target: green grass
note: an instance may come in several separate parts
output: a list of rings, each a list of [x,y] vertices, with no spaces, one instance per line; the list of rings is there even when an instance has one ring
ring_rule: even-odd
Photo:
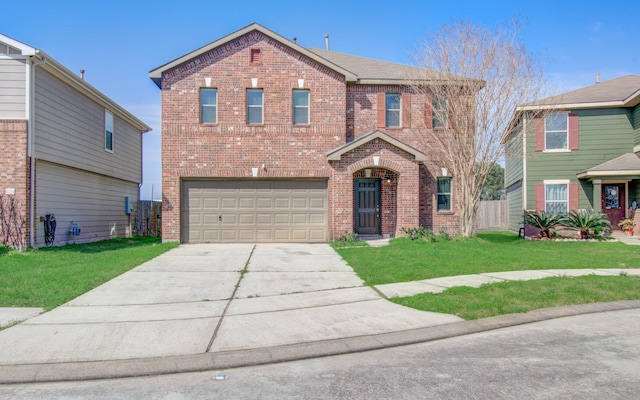
[[[527,312],[531,310],[551,307],[598,302],[638,299],[640,295],[640,276],[602,276],[588,275],[579,277],[556,277],[530,281],[504,282],[484,285],[479,288],[461,287],[453,287],[438,294],[426,293],[404,298],[391,298],[392,302],[416,309],[457,315],[463,319],[470,320],[505,314]]]
[[[640,252],[638,247],[626,245],[618,242],[574,242],[534,241],[524,240],[511,232],[480,232],[476,238],[431,243],[400,238],[392,240],[389,245],[383,247],[335,248],[367,285],[372,285],[428,279],[436,277],[516,270],[606,268],[640,268]]]
[[[565,242],[524,240],[509,232],[480,232],[476,238],[431,243],[420,240],[412,241],[406,238],[393,239],[387,247],[335,248],[367,285],[372,285],[428,279],[437,277],[517,270],[611,268],[640,268],[640,248],[616,242]],[[504,314],[525,312],[536,309],[566,305],[634,299],[640,299],[640,277],[623,276],[585,276],[573,278],[561,277],[527,281],[505,282],[484,285],[479,288],[463,287],[454,287],[437,294],[426,293],[404,298],[391,298],[393,302],[416,309],[457,315],[464,319],[475,319]]]
[[[161,243],[158,238],[137,237],[114,239],[92,243],[50,248],[32,249],[21,252],[0,248],[0,307],[42,307],[48,310],[60,305],[145,262],[177,246],[177,243]]]

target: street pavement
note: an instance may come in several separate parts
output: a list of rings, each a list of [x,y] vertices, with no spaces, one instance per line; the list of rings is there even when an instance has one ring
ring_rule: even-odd
[[[0,398],[16,400],[47,399],[75,399],[98,400],[106,399],[167,400],[190,399],[315,399],[347,399],[352,400],[395,399],[447,399],[624,400],[640,398],[638,375],[640,368],[640,309],[578,315],[410,345],[365,352],[307,359],[275,364],[209,370],[203,372],[102,380],[0,385]]]
[[[93,379],[210,370],[362,351],[421,342],[581,313],[630,309],[640,307],[640,301],[632,301],[569,307],[465,322],[453,315],[419,311],[388,302],[374,288],[366,287],[344,260],[328,244],[201,244],[180,246],[49,312],[30,318],[19,324],[0,331],[0,383]],[[500,280],[527,279],[581,273],[574,271],[555,270],[550,271],[528,271],[445,278],[409,284],[379,285],[376,289],[387,296],[409,295],[417,290],[437,292],[456,285],[474,286]],[[588,270],[583,273],[620,274],[621,270]],[[624,270],[629,274],[640,274],[640,269]]]

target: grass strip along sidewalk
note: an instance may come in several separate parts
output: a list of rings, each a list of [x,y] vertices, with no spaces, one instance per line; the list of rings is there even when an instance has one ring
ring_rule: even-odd
[[[49,310],[58,306],[163,253],[177,246],[177,243],[160,243],[160,238],[135,237],[133,238],[121,238],[91,243],[50,248],[30,249],[20,252],[6,248],[0,248],[0,307],[40,307]]]
[[[640,268],[640,248],[616,242],[586,242],[534,241],[524,240],[511,232],[480,232],[476,238],[434,242],[414,241],[404,238],[392,240],[389,245],[377,248],[365,247],[335,248],[367,285],[413,281],[440,277],[495,272],[523,270],[604,268]],[[640,277],[622,276],[585,276],[573,278],[551,278],[522,282],[503,282],[485,285],[479,288],[454,287],[437,294],[427,293],[404,298],[392,298],[394,302],[417,309],[455,314],[467,320],[557,306],[619,300],[640,299]]]

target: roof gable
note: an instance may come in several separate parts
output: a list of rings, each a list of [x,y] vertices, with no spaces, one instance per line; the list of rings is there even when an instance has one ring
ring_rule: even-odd
[[[0,34],[0,53],[9,54],[17,54],[25,56],[30,56],[36,54],[36,49],[23,43],[9,37],[5,35]]]
[[[255,23],[223,37],[219,39],[152,70],[149,73],[150,78],[160,87],[163,73],[190,61],[214,49],[250,33],[256,31],[296,51],[345,77],[346,81],[355,81],[356,77],[353,73],[337,65],[332,63],[292,41],[283,37],[268,29],[256,23]]]
[[[328,153],[327,156],[328,161],[340,161],[342,156],[347,153],[376,139],[382,140],[414,156],[416,162],[423,162],[427,159],[426,155],[414,148],[398,140],[379,130],[377,130],[362,136],[351,142],[337,148]]]

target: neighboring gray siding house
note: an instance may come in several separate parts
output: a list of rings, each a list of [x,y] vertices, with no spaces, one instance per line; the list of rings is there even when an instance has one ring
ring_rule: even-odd
[[[0,34],[0,137],[3,145],[0,152],[0,194],[6,200],[13,198],[20,207],[19,211],[26,221],[24,229],[24,244],[37,247],[45,244],[43,219],[49,214],[54,214],[57,224],[54,244],[59,245],[73,241],[84,242],[129,235],[134,222],[142,175],[142,133],[150,131],[149,127],[96,89],[43,52],[6,36]],[[81,230],[76,238],[69,233],[73,220]],[[131,211],[125,212],[125,198],[131,205]]]
[[[516,231],[523,225],[523,210],[543,210],[555,212],[568,212],[574,209],[593,209],[607,214],[614,229],[621,229],[616,225],[623,217],[640,217],[636,210],[640,197],[640,159],[637,155],[640,151],[640,76],[629,76],[621,77],[545,99],[519,107],[513,121],[519,128],[501,141],[506,147],[505,184],[509,206],[509,228]],[[639,232],[640,226],[638,222],[635,233]]]

